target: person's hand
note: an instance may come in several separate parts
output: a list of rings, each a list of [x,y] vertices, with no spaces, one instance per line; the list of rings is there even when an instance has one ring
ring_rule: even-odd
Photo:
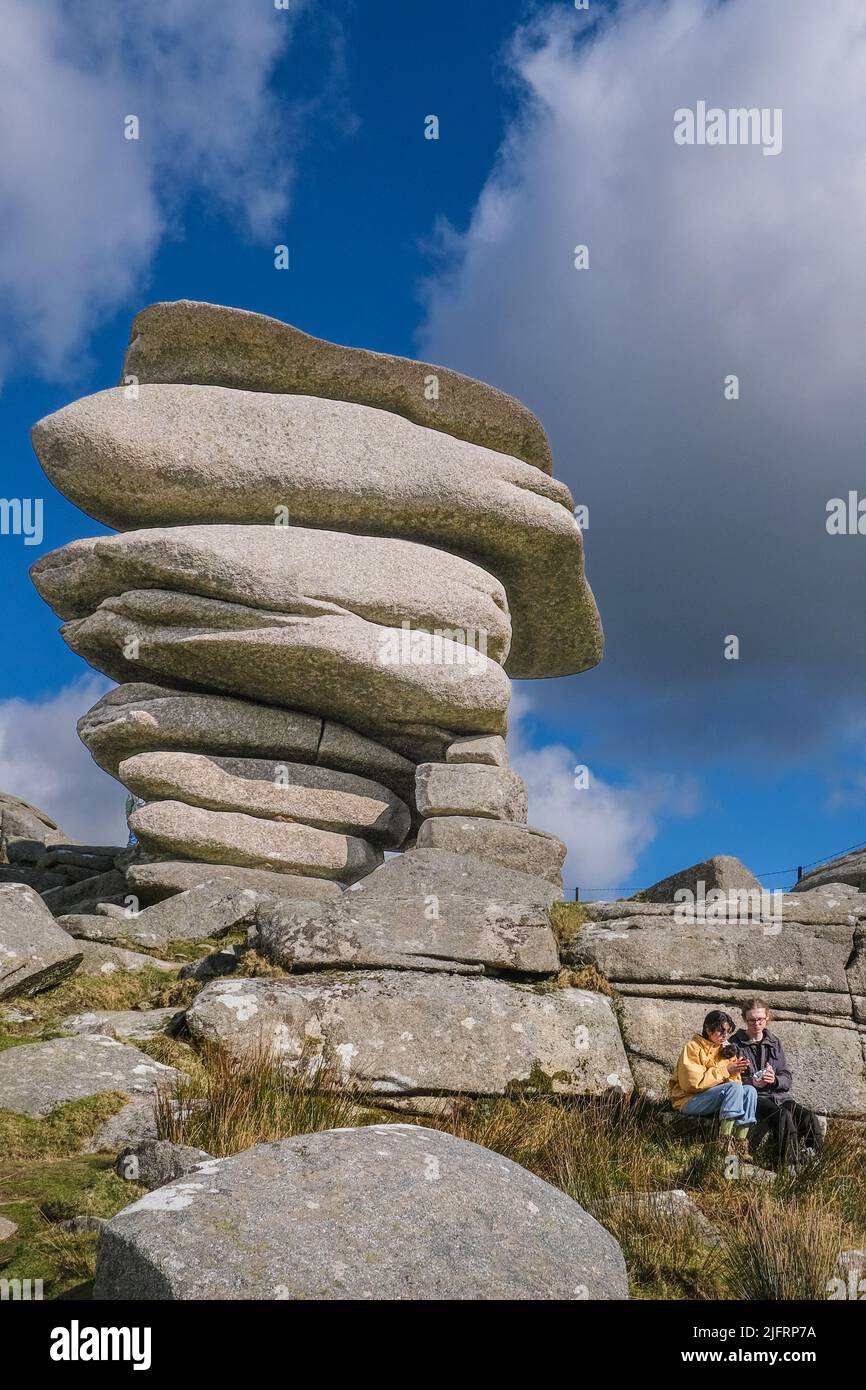
[[[744,1058],[735,1058],[728,1064],[728,1071],[731,1076],[735,1076],[740,1075],[748,1069],[749,1065],[748,1061]]]
[[[776,1074],[772,1066],[768,1065],[764,1068],[764,1084],[773,1084],[776,1080]]]
[[[756,1075],[752,1079],[752,1083],[756,1088],[761,1089],[767,1084],[766,1075],[764,1077],[759,1079]]]

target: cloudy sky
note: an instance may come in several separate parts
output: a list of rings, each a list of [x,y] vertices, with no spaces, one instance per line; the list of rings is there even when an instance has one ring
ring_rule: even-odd
[[[557,473],[588,508],[587,564],[608,637],[605,661],[591,674],[515,687],[512,753],[530,788],[530,819],[567,839],[569,887],[632,890],[711,853],[737,853],[774,887],[790,883],[792,867],[866,840],[865,535],[828,535],[828,499],[866,493],[864,430],[866,23],[862,0],[635,0],[620,5],[443,0],[434,7],[334,0],[333,4],[164,0],[126,12],[91,0],[0,0],[0,358],[4,496],[45,498],[43,545],[0,537],[7,615],[0,707],[0,787],[43,805],[74,835],[100,840],[122,834],[121,795],[75,742],[74,717],[93,701],[98,678],[65,648],[25,572],[44,550],[99,529],[47,487],[29,449],[28,425],[72,398],[116,382],[132,313],[153,299],[202,298],[268,312],[326,338],[438,360],[514,392],[538,413],[551,436]],[[674,111],[698,104],[781,111],[782,151],[768,158],[760,146],[675,144]],[[274,243],[290,245],[292,270],[274,271]],[[423,140],[426,115],[440,116],[440,140]],[[140,140],[122,139],[128,114],[140,116]],[[589,788],[574,788],[575,766],[590,768]],[[589,268],[574,269],[575,246],[588,246]],[[725,399],[725,377],[739,378],[739,400]],[[729,637],[739,638],[739,660],[724,658]]]

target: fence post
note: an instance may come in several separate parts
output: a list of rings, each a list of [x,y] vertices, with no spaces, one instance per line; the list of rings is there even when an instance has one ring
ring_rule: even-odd
[[[575,886],[575,902],[580,901],[580,888]]]
[[[803,876],[803,867],[798,865],[797,872],[797,881],[798,883],[802,880]]]

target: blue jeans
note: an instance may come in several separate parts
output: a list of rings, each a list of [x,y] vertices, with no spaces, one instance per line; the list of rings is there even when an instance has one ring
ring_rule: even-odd
[[[718,1115],[721,1120],[733,1120],[738,1124],[754,1124],[756,1119],[757,1092],[754,1087],[731,1081],[709,1088],[690,1098],[681,1108],[681,1113],[692,1115]]]

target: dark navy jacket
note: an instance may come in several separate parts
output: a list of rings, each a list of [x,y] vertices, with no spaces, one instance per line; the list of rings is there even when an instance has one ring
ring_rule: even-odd
[[[744,1027],[733,1033],[731,1041],[735,1042],[739,1053],[750,1061],[753,1072],[758,1071],[770,1064],[777,1075],[774,1083],[757,1088],[759,1095],[778,1100],[792,1089],[792,1076],[781,1040],[766,1028],[760,1041],[752,1041]],[[744,1084],[753,1084],[750,1073],[743,1073],[742,1080]]]

